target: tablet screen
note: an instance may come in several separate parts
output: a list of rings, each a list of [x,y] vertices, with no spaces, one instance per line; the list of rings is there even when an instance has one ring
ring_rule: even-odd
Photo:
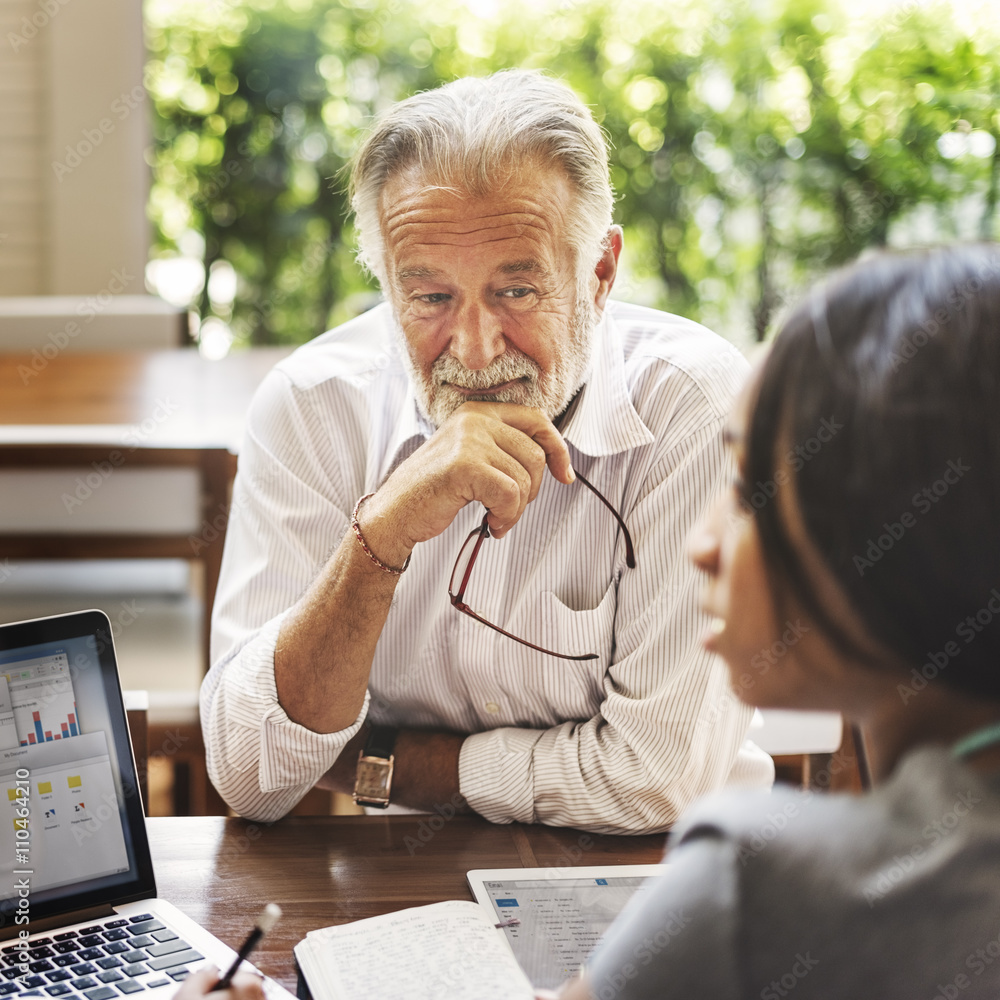
[[[501,928],[521,967],[535,987],[555,988],[578,973],[606,930],[635,893],[644,891],[648,877],[662,873],[665,865],[637,865],[633,866],[611,866],[601,869],[563,869],[555,879],[552,870],[543,870],[540,877],[531,869],[500,872],[469,872],[469,880],[478,901],[489,906],[499,924],[516,919],[518,924]]]

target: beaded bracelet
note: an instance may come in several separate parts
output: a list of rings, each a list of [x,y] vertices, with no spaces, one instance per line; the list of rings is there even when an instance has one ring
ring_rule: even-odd
[[[378,567],[385,572],[398,576],[406,570],[410,562],[410,556],[408,555],[402,567],[398,568],[387,565],[377,558],[366,543],[359,525],[358,516],[361,505],[375,493],[369,493],[358,500],[351,517],[351,526],[358,541],[368,558]]]

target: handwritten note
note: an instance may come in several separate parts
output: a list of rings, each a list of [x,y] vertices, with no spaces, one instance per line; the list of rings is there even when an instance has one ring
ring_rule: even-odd
[[[311,932],[295,950],[315,1000],[354,1000],[358,997],[376,997],[380,1000],[533,1000],[533,989],[486,913],[478,904],[464,901],[446,901]]]

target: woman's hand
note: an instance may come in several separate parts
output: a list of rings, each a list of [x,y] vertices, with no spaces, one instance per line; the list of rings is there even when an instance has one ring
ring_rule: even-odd
[[[202,1000],[220,979],[220,973],[217,967],[210,966],[199,970],[186,978],[178,991],[174,996],[174,1000]],[[230,987],[217,993],[218,1000],[264,1000],[262,980],[259,976],[249,973],[239,973],[234,978]]]

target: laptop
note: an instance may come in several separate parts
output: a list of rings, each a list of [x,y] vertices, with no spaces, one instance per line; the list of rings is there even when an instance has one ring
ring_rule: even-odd
[[[92,610],[0,626],[0,809],[8,813],[0,818],[0,999],[116,1000],[171,997],[187,974],[209,963],[225,970],[236,953],[169,903],[158,899],[109,621],[101,611]],[[271,979],[264,983],[269,1000],[289,1000],[291,995]]]

